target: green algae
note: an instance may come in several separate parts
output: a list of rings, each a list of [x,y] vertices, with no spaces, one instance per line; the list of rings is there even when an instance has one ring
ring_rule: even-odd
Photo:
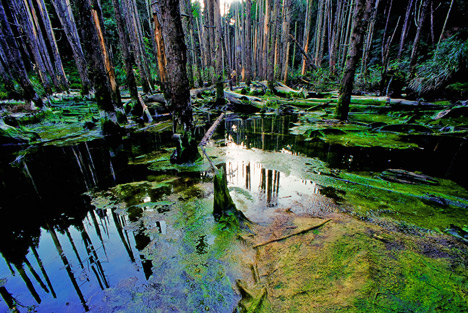
[[[442,311],[461,312],[468,308],[465,266],[461,263],[454,263],[452,260],[461,258],[465,250],[457,251],[447,246],[438,238],[421,238],[385,231],[377,227],[335,214],[330,216],[334,221],[315,234],[311,232],[290,238],[283,242],[276,242],[260,249],[256,258],[260,281],[253,284],[253,288],[267,287],[267,302],[256,312],[405,312],[409,311],[420,312]],[[300,217],[285,217],[294,221]],[[284,231],[285,226],[275,231]],[[430,243],[432,250],[426,250]],[[302,217],[310,219],[314,217]]]
[[[117,308],[123,312],[154,312],[172,310],[183,312],[199,312],[203,311],[222,312],[233,311],[239,298],[232,288],[234,277],[239,277],[239,269],[235,265],[236,256],[240,251],[236,242],[237,232],[223,229],[215,222],[212,213],[213,198],[198,198],[199,192],[206,192],[206,185],[191,185],[192,191],[187,192],[187,188],[178,187],[180,179],[164,175],[156,179],[159,183],[145,181],[119,185],[111,189],[98,200],[93,201],[96,207],[119,205],[119,214],[123,216],[129,215],[131,221],[127,228],[149,238],[149,242],[140,253],[152,264],[152,274],[146,283],[147,288],[140,288],[135,284],[131,284],[127,287],[117,286],[106,291],[106,301],[103,309],[112,311]],[[164,233],[154,225],[165,221],[166,229]],[[172,206],[168,211],[153,210],[161,205]],[[171,195],[157,192],[171,185]],[[131,297],[131,301],[125,302],[121,300]],[[145,199],[152,199],[148,203]]]

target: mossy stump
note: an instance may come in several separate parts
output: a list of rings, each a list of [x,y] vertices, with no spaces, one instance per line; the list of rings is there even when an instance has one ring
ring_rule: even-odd
[[[236,226],[234,227],[244,226],[248,220],[242,212],[237,209],[230,195],[227,185],[227,178],[224,164],[218,170],[214,177],[214,202],[213,213],[215,220],[219,222],[223,222],[230,226]]]
[[[181,135],[174,135],[176,142],[176,148],[171,156],[170,160],[172,164],[180,164],[193,163],[202,157],[201,156],[198,150],[198,144],[193,137],[190,131],[188,131]]]

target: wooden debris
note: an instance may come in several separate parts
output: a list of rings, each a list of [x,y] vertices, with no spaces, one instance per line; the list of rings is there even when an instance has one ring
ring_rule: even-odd
[[[319,228],[323,226],[329,222],[333,220],[332,219],[328,219],[323,222],[317,225],[312,226],[307,228],[303,230],[286,236],[279,238],[270,240],[266,242],[256,245],[253,247],[254,249],[270,244],[270,243],[282,241],[291,237],[303,234],[315,229]]]

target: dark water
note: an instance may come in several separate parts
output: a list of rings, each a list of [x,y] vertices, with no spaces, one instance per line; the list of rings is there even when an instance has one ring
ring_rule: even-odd
[[[127,226],[132,219],[138,219],[138,214],[120,215],[109,209],[95,209],[86,193],[91,190],[105,190],[118,184],[148,180],[149,176],[155,174],[144,165],[129,165],[139,156],[171,146],[170,133],[160,134],[148,133],[130,134],[124,139],[104,139],[63,147],[43,147],[31,149],[22,159],[11,165],[17,155],[12,147],[1,147],[0,164],[0,271],[1,287],[0,312],[5,312],[16,303],[22,313],[33,307],[39,312],[78,312],[87,311],[102,300],[105,289],[116,286],[125,279],[132,279],[143,285],[153,272],[155,265],[142,257],[140,253],[150,241],[141,231],[129,230]],[[213,140],[233,145],[241,149],[256,149],[280,153],[297,154],[317,158],[328,163],[331,168],[341,168],[353,171],[361,170],[378,172],[388,168],[401,168],[412,171],[421,171],[428,175],[449,178],[466,187],[468,149],[465,140],[454,138],[437,138],[421,137],[413,138],[425,149],[403,150],[392,150],[377,148],[349,148],[317,142],[306,142],[302,136],[289,135],[289,130],[297,120],[295,116],[262,117],[258,116],[243,118],[229,116],[224,125],[218,128]],[[242,183],[236,183],[231,176],[230,184],[246,188],[257,187],[264,196],[267,206],[275,206],[279,196],[285,197],[298,187],[281,172],[267,169],[260,164],[253,163],[237,165],[232,162],[228,166],[241,168]],[[200,237],[196,247],[202,254],[205,250],[207,238]],[[301,182],[304,186],[304,192],[313,192],[314,186],[309,182]],[[152,195],[150,201],[157,201],[162,195]],[[203,135],[205,129],[199,128],[199,136]]]

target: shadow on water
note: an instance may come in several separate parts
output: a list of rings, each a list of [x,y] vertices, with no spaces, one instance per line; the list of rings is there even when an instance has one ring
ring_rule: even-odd
[[[0,252],[3,257],[0,261],[0,311],[16,308],[35,308],[40,312],[73,312],[88,311],[94,301],[99,301],[104,289],[116,286],[124,278],[135,278],[142,286],[153,273],[153,262],[145,259],[143,251],[151,241],[143,224],[136,228],[130,228],[129,224],[137,225],[145,209],[135,206],[142,202],[154,202],[171,193],[169,189],[144,195],[140,187],[131,189],[126,203],[133,207],[124,214],[118,214],[114,209],[94,206],[86,193],[92,190],[104,191],[117,185],[135,182],[151,181],[152,172],[144,165],[133,165],[139,157],[169,147],[171,133],[131,133],[122,140],[101,139],[63,147],[52,146],[31,148],[26,155],[11,165],[15,158],[14,152],[2,147],[0,158]],[[297,120],[297,116],[253,116],[243,119],[231,115],[215,134],[213,141],[223,140],[228,150],[235,152],[232,158],[226,161],[229,186],[248,191],[244,196],[265,209],[279,207],[295,200],[299,201],[302,194],[324,194],[339,197],[335,191],[317,187],[314,182],[263,165],[255,156],[256,149],[284,154],[305,156],[319,159],[327,163],[330,168],[345,169],[351,171],[382,171],[389,168],[401,168],[412,171],[421,171],[428,175],[449,178],[467,187],[466,177],[468,173],[466,162],[468,150],[464,140],[455,138],[429,137],[409,138],[417,142],[423,149],[396,150],[377,148],[344,147],[315,141],[304,141],[304,137],[290,134],[289,130]],[[211,238],[201,234],[196,243],[196,254],[205,254]],[[251,150],[254,157],[236,157],[236,150]],[[156,221],[158,233],[166,233],[167,226],[164,221]],[[185,185],[197,180],[196,176],[185,177]],[[156,209],[160,214],[169,209],[162,205]]]

